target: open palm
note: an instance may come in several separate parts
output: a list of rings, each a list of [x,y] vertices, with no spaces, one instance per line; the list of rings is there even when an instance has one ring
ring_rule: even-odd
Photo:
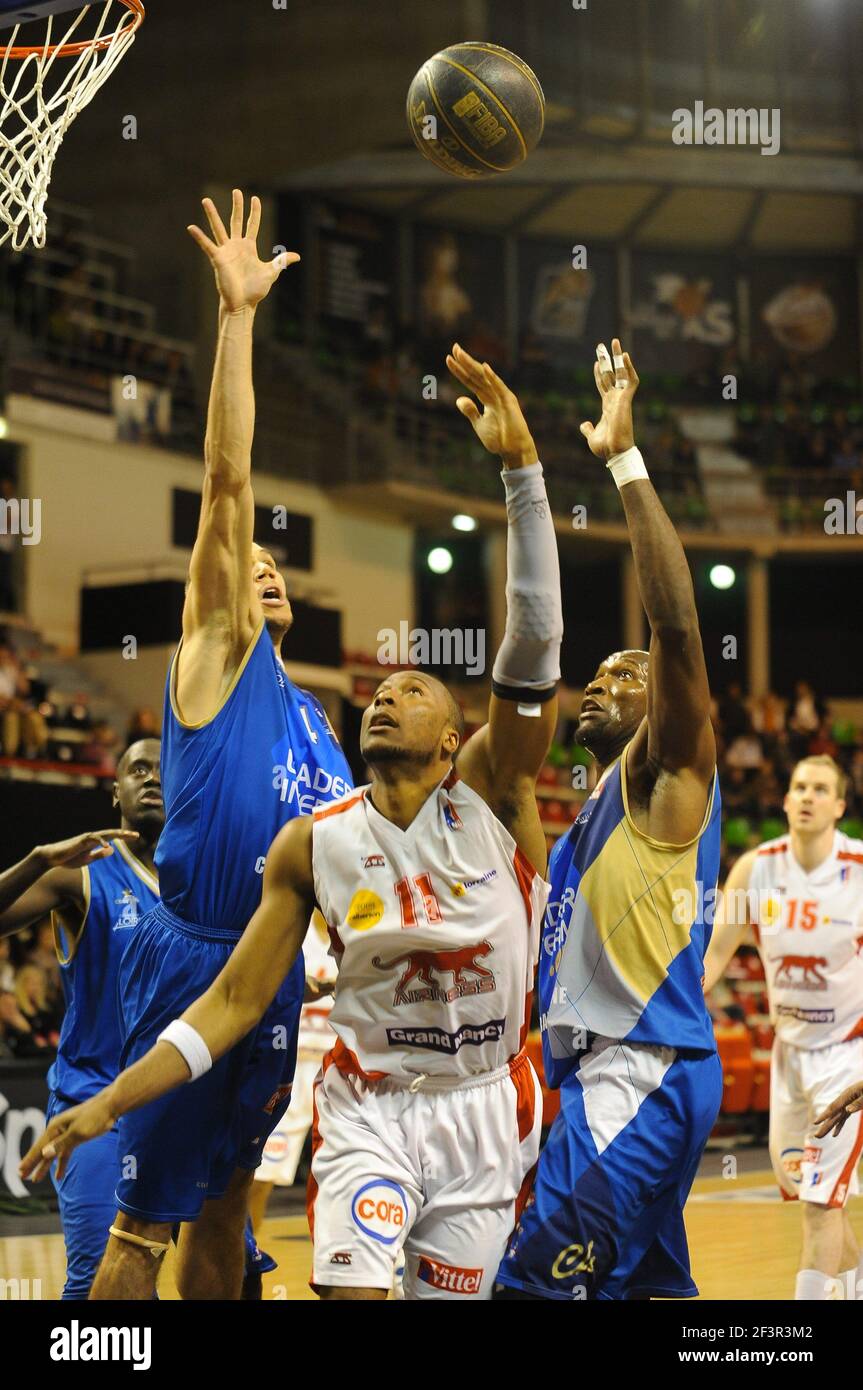
[[[530,462],[536,459],[535,447],[517,397],[494,372],[488,363],[480,363],[456,343],[452,353],[447,356],[447,367],[459,382],[473,392],[483,407],[482,413],[470,397],[459,397],[456,402],[457,408],[469,420],[482,444],[489,452],[499,455],[506,461]]]
[[[210,260],[223,307],[231,313],[247,307],[253,308],[264,299],[284,268],[300,260],[298,253],[286,252],[269,262],[259,259],[256,242],[261,220],[261,206],[259,198],[252,196],[247,225],[243,233],[244,201],[242,191],[234,189],[229,234],[212,200],[207,197],[201,201],[213,235],[211,240],[197,225],[190,225],[188,231]]]
[[[615,338],[612,342],[612,353],[620,365],[613,369],[606,350],[597,351],[597,361],[594,365],[594,375],[602,406],[601,418],[596,426],[586,421],[579,426],[593,454],[606,460],[633,447],[634,439],[632,402],[640,381],[628,353],[622,353],[620,341]]]

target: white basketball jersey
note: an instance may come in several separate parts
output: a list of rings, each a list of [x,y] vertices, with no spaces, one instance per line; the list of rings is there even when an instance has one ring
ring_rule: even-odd
[[[750,911],[765,971],[775,1032],[784,1042],[805,1049],[819,1048],[863,1035],[863,841],[853,840],[836,830],[830,856],[810,873],[806,873],[793,855],[790,834],[764,844],[757,852],[750,877]]]
[[[375,810],[367,786],[314,814],[312,856],[317,900],[327,921],[340,972],[330,1022],[338,1037],[333,1059],[340,1069],[371,1077],[466,1076],[487,1072],[504,1065],[521,1050],[528,1027],[541,920],[549,888],[484,801],[453,772],[430,796],[405,832]]]
[[[303,1006],[300,1016],[298,1050],[301,1057],[309,1058],[313,1055],[322,1056],[329,1051],[336,1039],[329,1024],[329,1017],[333,1004],[333,996],[329,995]],[[320,930],[312,920],[303,944],[306,977],[310,976],[320,982],[331,982],[337,978],[337,968],[331,953],[329,940],[325,934],[326,925],[320,915],[316,913],[317,920],[321,925]]]

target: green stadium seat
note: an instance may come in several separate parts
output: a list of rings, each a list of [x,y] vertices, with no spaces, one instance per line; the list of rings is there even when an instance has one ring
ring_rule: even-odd
[[[847,817],[838,823],[838,828],[849,837],[859,839],[863,839],[863,819],[854,816]]]
[[[838,720],[833,723],[831,732],[834,740],[841,746],[855,746],[857,735],[856,727],[852,721],[848,720]]]
[[[729,849],[747,849],[752,832],[752,828],[749,820],[744,817],[735,817],[726,821],[724,832],[725,843]]]
[[[786,831],[786,825],[784,821],[776,817],[768,817],[763,820],[759,828],[759,840],[763,842],[769,840],[780,838]]]

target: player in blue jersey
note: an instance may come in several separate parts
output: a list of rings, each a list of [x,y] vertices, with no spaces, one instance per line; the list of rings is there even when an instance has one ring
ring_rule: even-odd
[[[159,772],[159,741],[150,737],[133,744],[118,761],[113,802],[120,809],[121,827],[76,836],[66,841],[36,847],[24,860],[0,875],[0,936],[15,932],[51,914],[66,1003],[58,1054],[49,1073],[48,1119],[96,1094],[118,1074],[121,1042],[117,990],[118,971],[124,948],[140,919],[159,899],[153,855],[165,819]],[[60,1180],[51,1169],[59,1199],[67,1260],[64,1300],[86,1300],[105,1247],[116,1208],[114,1193],[118,1175],[117,1132],[115,1128],[89,1147],[78,1151]]]
[[[690,573],[682,545],[651,484],[633,436],[632,401],[639,381],[629,358],[613,340],[614,363],[601,345],[594,373],[602,402],[601,422],[580,426],[594,455],[605,460],[621,493],[639,588],[651,630],[650,651],[618,651],[605,659],[585,689],[576,736],[595,756],[601,778],[568,834],[556,844],[549,862],[551,889],[540,954],[539,988],[546,1076],[561,1091],[561,1108],[540,1158],[532,1191],[499,1272],[499,1297],[550,1299],[684,1297],[697,1294],[690,1272],[682,1210],[720,1104],[723,1078],[701,984],[710,929],[703,910],[715,893],[720,847],[720,805],[708,682]]]
[[[202,505],[183,614],[182,639],[168,674],[163,721],[162,769],[166,822],[156,857],[162,897],[131,939],[120,969],[124,1040],[120,1064],[126,1068],[151,1047],[164,1028],[215,979],[259,904],[267,851],[283,823],[345,793],[352,786],[351,773],[320,703],[288,680],[280,651],[293,619],[284,584],[268,551],[253,544],[254,502],[250,473],[254,420],[252,337],[255,312],[285,266],[300,258],[291,252],[272,262],[259,260],[256,244],[261,204],[254,198],[246,225],[242,195],[235,190],[229,231],[210,200],[203,202],[213,238],[196,227],[188,229],[213,266],[220,303],[218,341],[207,427]],[[182,1221],[176,1274],[183,1299],[240,1298],[249,1187],[268,1135],[287,1107],[295,1062],[298,1021],[304,993],[304,969],[300,956],[263,1020],[213,1071],[203,1085],[163,1099],[122,1120],[119,1131],[123,1168],[117,1188],[118,1213],[91,1298],[150,1299],[173,1224]]]

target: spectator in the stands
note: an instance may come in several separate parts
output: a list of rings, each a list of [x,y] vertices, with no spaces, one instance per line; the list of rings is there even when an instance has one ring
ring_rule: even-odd
[[[30,693],[29,683],[14,652],[8,644],[0,643],[0,740],[3,755],[7,757],[23,756],[33,758],[43,756],[47,743],[47,731],[44,719],[34,706]]]
[[[93,727],[88,738],[81,747],[80,758],[83,763],[93,763],[96,771],[105,776],[112,775],[116,769],[117,759],[116,749],[119,741],[116,732],[107,721],[98,721]]]
[[[49,1003],[52,1007],[62,1000],[62,988],[61,973],[55,946],[53,924],[48,916],[35,928],[35,940],[27,954],[26,961],[39,967],[43,972],[47,982]]]
[[[761,737],[766,750],[772,750],[785,728],[786,716],[784,703],[775,692],[770,691],[758,698],[752,703],[751,718],[752,727]]]
[[[725,763],[728,768],[739,768],[747,772],[757,771],[761,769],[763,762],[763,750],[759,736],[750,729],[741,732],[729,743],[725,755]]]
[[[757,814],[758,806],[754,785],[748,778],[745,769],[737,767],[729,769],[722,779],[722,796],[724,811],[728,817],[743,817]]]
[[[719,715],[724,736],[729,743],[736,737],[747,732],[750,726],[749,714],[744,701],[741,683],[737,680],[730,682],[724,694],[719,698]]]
[[[125,743],[128,748],[133,743],[145,738],[160,737],[160,729],[158,717],[152,707],[141,707],[134,711],[126,733]]]
[[[787,787],[787,777],[780,778],[773,760],[768,758],[763,762],[761,770],[754,784],[754,793],[757,800],[759,813],[762,818],[782,815],[784,798]]]
[[[15,579],[15,555],[17,541],[6,523],[6,509],[2,504],[16,498],[15,483],[9,475],[3,475],[0,479],[0,612],[17,612],[17,603]]]
[[[802,679],[795,684],[794,696],[789,705],[788,718],[788,725],[792,755],[796,759],[802,758],[808,750],[809,742],[817,731],[826,712],[822,701],[818,700],[811,685]]]
[[[64,722],[67,726],[84,730],[92,729],[93,723],[87,695],[79,692],[75,695],[73,700],[66,710],[64,717]]]
[[[56,1048],[62,1018],[50,1004],[46,977],[40,966],[25,964],[16,972],[15,993],[18,1006],[28,1025],[31,1043],[39,1050]],[[19,1047],[16,1055],[22,1055]]]
[[[839,754],[839,746],[833,736],[830,720],[825,717],[809,742],[807,751],[809,756],[827,755],[836,760]]]

